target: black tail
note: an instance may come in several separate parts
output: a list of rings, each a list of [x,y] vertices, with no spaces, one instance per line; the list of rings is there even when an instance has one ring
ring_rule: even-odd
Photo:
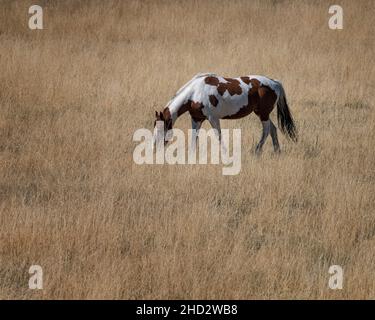
[[[297,130],[292,116],[289,109],[286,99],[284,90],[280,82],[281,91],[280,89],[280,95],[277,104],[277,111],[278,125],[281,131],[285,134],[287,134],[292,141],[297,142]]]

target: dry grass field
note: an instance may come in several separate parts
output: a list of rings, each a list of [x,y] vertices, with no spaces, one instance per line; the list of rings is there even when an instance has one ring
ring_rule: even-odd
[[[373,1],[339,1],[344,10],[344,30],[330,30],[328,7],[336,1],[239,0],[229,1],[75,1],[37,1],[44,9],[44,30],[28,29],[28,9],[35,1],[4,1],[0,6],[0,299],[212,299],[350,299],[375,299],[375,150],[374,145],[375,41],[373,35]],[[131,139],[137,128],[152,128],[155,110],[161,110],[178,89],[196,73],[208,71],[232,77],[250,74],[263,74],[283,81],[291,111],[299,129],[299,141],[295,145],[279,133],[282,154],[274,156],[270,137],[260,158],[254,155],[254,148],[260,136],[261,124],[254,114],[239,120],[224,120],[222,128],[242,128],[242,170],[238,176],[222,176],[222,165],[135,165],[132,155],[136,144]],[[42,265],[44,274],[44,290],[28,289],[29,267],[33,264]],[[335,264],[344,268],[343,290],[330,290],[328,267]],[[190,127],[190,116],[184,115],[174,127],[186,130]]]

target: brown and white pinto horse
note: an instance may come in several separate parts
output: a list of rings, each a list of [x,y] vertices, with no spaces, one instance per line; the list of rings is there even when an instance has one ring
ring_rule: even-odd
[[[215,74],[198,74],[182,87],[169,102],[162,112],[156,112],[156,121],[164,121],[164,139],[168,130],[171,130],[177,118],[188,111],[190,113],[192,121],[192,128],[195,129],[196,135],[192,137],[195,141],[198,136],[198,132],[203,122],[207,119],[219,135],[219,140],[221,134],[220,119],[238,119],[246,116],[253,112],[260,118],[263,128],[263,132],[260,140],[256,148],[257,153],[261,152],[264,143],[270,132],[271,134],[273,145],[276,152],[280,150],[277,134],[277,130],[269,116],[277,103],[277,115],[279,127],[283,133],[287,134],[293,141],[297,141],[297,133],[295,125],[287,103],[284,90],[282,84],[278,81],[262,76],[256,75],[252,75],[235,78],[227,78],[219,76]]]

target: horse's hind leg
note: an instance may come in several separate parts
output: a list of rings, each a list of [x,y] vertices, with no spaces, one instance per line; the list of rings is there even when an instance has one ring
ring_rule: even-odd
[[[276,127],[270,119],[270,132],[272,139],[274,150],[276,152],[280,152],[280,148],[277,135],[277,129]]]
[[[259,117],[262,122],[263,130],[261,139],[256,148],[256,153],[258,154],[261,152],[263,144],[264,144],[270,132],[271,128],[271,120],[269,119],[269,115],[272,111],[274,107],[275,103],[277,97],[273,90],[272,90],[266,86],[262,86],[258,89],[259,99],[259,103],[256,107],[254,111]]]
[[[262,148],[270,132],[270,123],[271,123],[270,119],[267,120],[262,122],[263,129],[261,138],[257,146],[256,147],[256,154],[260,154],[262,150]]]

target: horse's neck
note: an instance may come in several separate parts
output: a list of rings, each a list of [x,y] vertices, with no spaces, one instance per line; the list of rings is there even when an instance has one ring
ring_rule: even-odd
[[[163,113],[169,115],[172,120],[173,124],[177,119],[177,118],[183,114],[188,110],[187,107],[187,103],[184,103],[184,101],[180,101],[180,99],[175,99],[165,108]]]
[[[166,108],[167,109],[168,107],[173,123],[174,123],[178,117],[184,113],[188,110],[188,102],[190,98],[192,93],[192,89],[188,85],[191,81],[190,82],[179,90],[176,95],[169,103]]]

